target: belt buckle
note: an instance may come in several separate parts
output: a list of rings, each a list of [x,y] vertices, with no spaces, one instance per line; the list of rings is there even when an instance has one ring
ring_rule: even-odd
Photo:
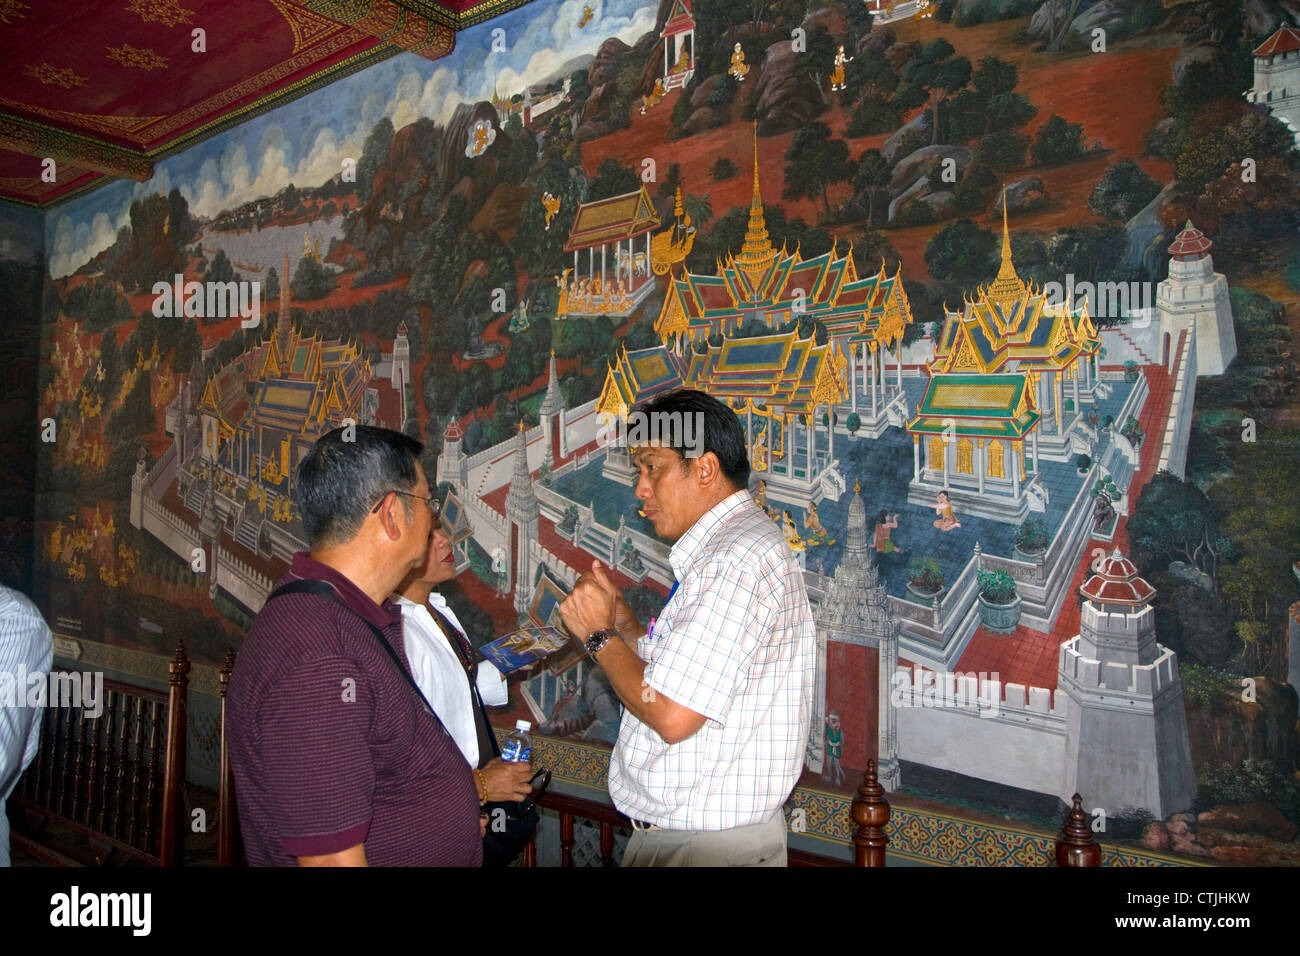
[[[641,831],[658,830],[662,828],[658,825],[649,823],[635,819],[629,817],[629,820],[634,830]]]

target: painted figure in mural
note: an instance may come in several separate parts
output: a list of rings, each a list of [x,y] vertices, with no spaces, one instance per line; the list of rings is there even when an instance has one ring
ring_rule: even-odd
[[[654,86],[650,94],[641,96],[641,105],[640,110],[641,114],[645,114],[647,110],[659,104],[666,94],[664,87],[662,78],[656,78],[654,82]]]
[[[434,514],[429,482],[420,463],[422,444],[398,432],[364,425],[331,430],[316,442],[297,468],[296,494],[310,551],[299,552],[249,629],[229,683],[228,736],[246,855],[251,865],[478,865],[482,862],[483,798],[465,757],[387,653],[404,645],[401,614],[388,598],[414,568],[426,559]],[[382,799],[376,799],[374,780],[384,780]],[[357,688],[364,688],[365,704],[357,703]]]
[[[745,56],[740,43],[738,41],[734,46],[730,64],[729,74],[738,82],[743,82],[750,68],[745,62]]]
[[[883,510],[879,513],[875,527],[873,544],[876,552],[884,554],[893,553],[902,553],[902,549],[898,548],[891,538],[892,531],[898,527],[898,514],[890,516]]]
[[[560,208],[561,202],[560,198],[547,191],[543,193],[541,201],[545,211],[545,230],[549,230],[553,220]]]
[[[505,596],[505,584],[508,574],[507,557],[504,548],[497,547],[492,550],[492,560],[491,569],[496,580],[495,592],[497,596]]]
[[[637,407],[645,416],[703,416],[703,445],[693,450],[654,442],[635,449],[636,493],[658,537],[673,542],[671,564],[679,582],[649,634],[598,560],[559,607],[569,632],[581,636],[625,709],[609,768],[609,789],[616,807],[633,820],[634,830],[621,865],[786,865],[786,828],[781,808],[799,777],[810,724],[816,663],[816,634],[802,573],[779,532],[748,495],[749,466],[743,429],[731,408],[697,390],[676,390]],[[722,786],[720,778],[743,782],[743,787]]]
[[[940,517],[933,522],[933,527],[945,532],[962,526],[956,517],[946,492],[940,491],[936,500],[935,511]]]
[[[507,679],[491,663],[478,659],[462,625],[436,587],[452,579],[456,573],[453,545],[436,514],[424,560],[396,589],[396,602],[401,609],[404,648],[412,677],[473,771],[480,795],[493,802],[521,802],[529,796],[532,768],[528,762],[501,761],[484,706],[500,706],[509,702]],[[485,865],[504,862],[490,858],[485,844]]]
[[[768,466],[768,451],[766,443],[766,425],[759,432],[755,439],[751,452],[754,471],[766,471]]]
[[[786,510],[782,510],[781,513],[783,534],[787,543],[792,550],[796,552],[801,552],[806,550],[806,546],[800,535],[793,521]]]
[[[825,731],[825,771],[822,776],[823,781],[832,782],[836,786],[841,786],[845,778],[841,765],[844,739],[839,716],[837,712],[832,710],[827,716]]]
[[[834,60],[833,68],[830,75],[831,91],[842,90],[845,88],[845,64],[852,61],[854,57],[845,57],[844,48],[841,44],[837,50]]]
[[[817,512],[816,505],[814,502],[809,502],[804,520],[804,526],[812,531],[813,535],[818,536],[824,536],[828,533],[822,525]]]

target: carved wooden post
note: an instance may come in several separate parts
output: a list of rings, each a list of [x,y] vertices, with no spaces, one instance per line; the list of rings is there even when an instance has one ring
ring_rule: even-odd
[[[1101,867],[1101,850],[1094,840],[1086,812],[1083,810],[1081,796],[1076,792],[1072,799],[1072,807],[1068,813],[1055,847],[1057,865],[1063,867]]]
[[[885,830],[890,818],[890,806],[877,779],[876,760],[871,757],[851,809],[853,819],[858,825],[854,837],[856,865],[860,867],[882,867],[886,865],[885,851],[889,841]]]
[[[236,807],[233,774],[227,742],[227,690],[235,659],[234,648],[228,648],[219,675],[220,719],[219,795],[218,810],[218,867],[232,867],[238,864],[238,841]]]
[[[560,827],[561,867],[572,867],[572,853],[575,840],[574,833],[574,816],[572,812],[566,811],[560,811]]]
[[[186,760],[187,704],[188,674],[190,667],[182,642],[178,640],[174,657],[169,663],[169,688],[168,721],[165,754],[165,768],[161,834],[159,855],[162,867],[179,865],[181,856],[182,816],[181,788],[184,780]]]

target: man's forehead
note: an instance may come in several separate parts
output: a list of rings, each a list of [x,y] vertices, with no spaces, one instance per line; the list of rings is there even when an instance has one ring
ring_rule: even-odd
[[[665,457],[675,457],[675,452],[670,448],[665,447],[658,442],[650,441],[631,448],[633,458],[639,462],[659,459]]]

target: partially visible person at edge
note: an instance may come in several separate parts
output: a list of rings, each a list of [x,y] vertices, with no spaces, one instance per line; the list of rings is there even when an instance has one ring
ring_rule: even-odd
[[[450,733],[473,771],[481,801],[523,801],[531,791],[529,781],[533,772],[529,762],[506,762],[493,755],[490,726],[474,692],[484,705],[504,705],[509,701],[506,678],[490,663],[477,657],[460,623],[443,596],[433,589],[456,575],[452,543],[435,516],[432,535],[423,561],[399,584],[397,602],[401,608],[406,649],[414,679]]]
[[[39,610],[31,600],[18,591],[0,585],[0,675],[7,675],[14,683],[15,701],[0,707],[0,867],[10,866],[10,829],[4,806],[24,771],[36,755],[41,731],[42,708],[25,706],[27,685],[19,675],[48,675],[52,665],[52,634]]]
[[[280,585],[296,581],[324,581],[337,597],[292,592],[269,600],[249,630],[233,671],[228,696],[231,754],[244,845],[250,865],[480,865],[483,831],[475,780],[455,742],[378,640],[373,624],[407,667],[399,607],[386,599],[427,553],[433,515],[429,483],[418,460],[422,444],[398,432],[364,425],[333,430],[319,439],[297,467],[296,497],[311,551],[297,554]]]
[[[800,776],[810,727],[815,666],[815,630],[802,574],[780,530],[754,502],[747,489],[750,471],[743,431],[733,411],[699,391],[679,389],[635,409],[644,415],[703,416],[702,452],[689,458],[681,448],[649,444],[634,451],[638,475],[635,492],[658,537],[675,542],[668,557],[678,582],[649,634],[598,560],[560,606],[566,627],[587,643],[625,707],[609,770],[609,791],[616,807],[633,820],[634,832],[622,861],[623,866],[706,865],[785,866],[786,828],[782,807]]]

